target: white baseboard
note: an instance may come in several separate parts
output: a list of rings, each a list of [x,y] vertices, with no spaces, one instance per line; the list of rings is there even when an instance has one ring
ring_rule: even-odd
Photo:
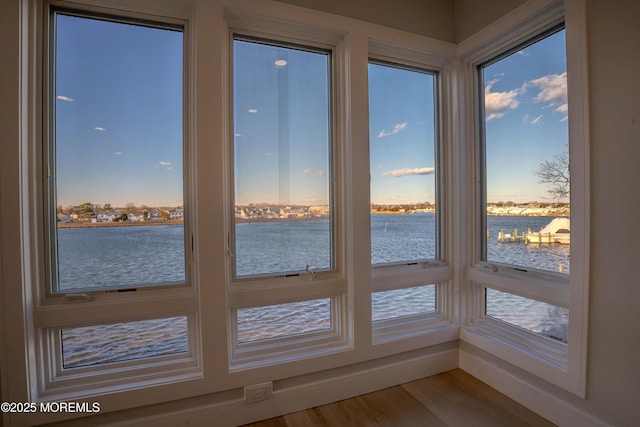
[[[559,426],[575,427],[609,427],[609,424],[551,393],[526,381],[501,367],[467,351],[459,349],[459,368],[506,395],[512,399]]]
[[[390,387],[458,368],[458,349],[454,348],[391,363],[382,363],[372,368],[368,367],[361,370],[355,369],[345,374],[332,375],[330,370],[325,378],[293,386],[281,388],[275,382],[272,398],[248,405],[242,398],[213,404],[187,408],[172,412],[132,419],[126,422],[115,423],[119,426],[136,426],[140,425],[164,427],[207,425],[226,426],[235,426],[258,421],[341,400]]]

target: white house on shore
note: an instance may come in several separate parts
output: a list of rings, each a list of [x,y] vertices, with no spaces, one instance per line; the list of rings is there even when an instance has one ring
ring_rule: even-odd
[[[162,214],[161,210],[157,209],[151,209],[148,213],[148,218],[151,220],[160,219],[162,215]]]
[[[183,220],[184,216],[184,209],[182,208],[176,208],[168,211],[171,219],[174,220]]]
[[[112,222],[121,217],[122,213],[119,211],[102,211],[97,214],[97,222]]]
[[[144,220],[144,216],[143,214],[135,213],[128,213],[127,216],[127,222],[143,222]]]

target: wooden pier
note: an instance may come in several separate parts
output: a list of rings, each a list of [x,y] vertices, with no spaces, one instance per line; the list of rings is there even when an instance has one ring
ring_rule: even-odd
[[[549,244],[556,243],[551,233],[539,233],[534,232],[530,229],[526,232],[519,233],[518,229],[514,229],[512,234],[505,233],[504,229],[501,229],[498,235],[498,243],[513,243],[536,244]]]

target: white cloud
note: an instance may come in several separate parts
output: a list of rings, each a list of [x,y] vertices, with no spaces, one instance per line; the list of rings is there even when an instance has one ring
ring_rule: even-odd
[[[548,103],[549,106],[553,106],[566,104],[567,100],[567,73],[565,72],[561,74],[551,74],[531,81],[530,83],[541,90],[534,99],[535,102],[544,103]]]
[[[74,102],[74,99],[61,95],[59,95],[56,97],[59,101],[60,100],[68,102]]]
[[[173,166],[172,162],[168,161],[159,161],[158,164],[158,166],[160,166],[166,169],[167,170],[172,170]]]
[[[99,131],[103,132],[107,130],[106,129],[101,127],[96,127],[93,129]]]
[[[493,86],[498,80],[489,81],[485,87],[485,113],[488,121],[504,116],[508,110],[513,110],[519,107],[520,102],[517,98],[524,93],[524,88],[518,88],[504,92],[492,92],[491,90]]]
[[[560,121],[561,122],[569,121],[568,120],[568,116],[563,117]]]
[[[378,134],[378,138],[382,138],[388,136],[392,134],[396,134],[403,131],[406,127],[408,123],[406,122],[402,122],[404,123],[400,123],[396,124],[390,132],[383,130]]]
[[[405,176],[418,175],[426,175],[433,174],[436,168],[430,167],[424,167],[422,168],[411,168],[413,169],[406,168],[398,169],[384,172],[382,175],[388,177],[396,177],[396,178]]]
[[[569,104],[565,103],[560,105],[554,110],[555,112],[566,113],[568,110],[568,105]]]
[[[252,109],[248,109],[248,112],[251,113],[257,113],[258,110],[253,108]]]
[[[321,169],[316,171],[316,176],[319,176],[320,177],[324,175],[324,171]]]
[[[393,134],[396,134],[402,131],[406,128],[407,124],[407,122],[403,122],[395,125],[392,131]]]
[[[306,174],[310,173],[310,169],[309,168],[305,168],[307,169],[304,169],[302,173],[305,174]]]
[[[531,121],[530,123],[534,125],[536,125],[541,122],[539,121],[542,119],[543,115],[541,115],[537,117],[532,120]]]
[[[116,155],[120,155],[123,153],[121,152],[115,152]]]

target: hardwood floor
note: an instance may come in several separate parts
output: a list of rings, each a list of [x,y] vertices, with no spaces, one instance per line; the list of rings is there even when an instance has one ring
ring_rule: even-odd
[[[451,371],[380,391],[266,420],[247,425],[253,427],[303,427],[326,426],[458,426],[463,427],[510,426],[554,426],[550,422],[461,370],[457,369]]]

